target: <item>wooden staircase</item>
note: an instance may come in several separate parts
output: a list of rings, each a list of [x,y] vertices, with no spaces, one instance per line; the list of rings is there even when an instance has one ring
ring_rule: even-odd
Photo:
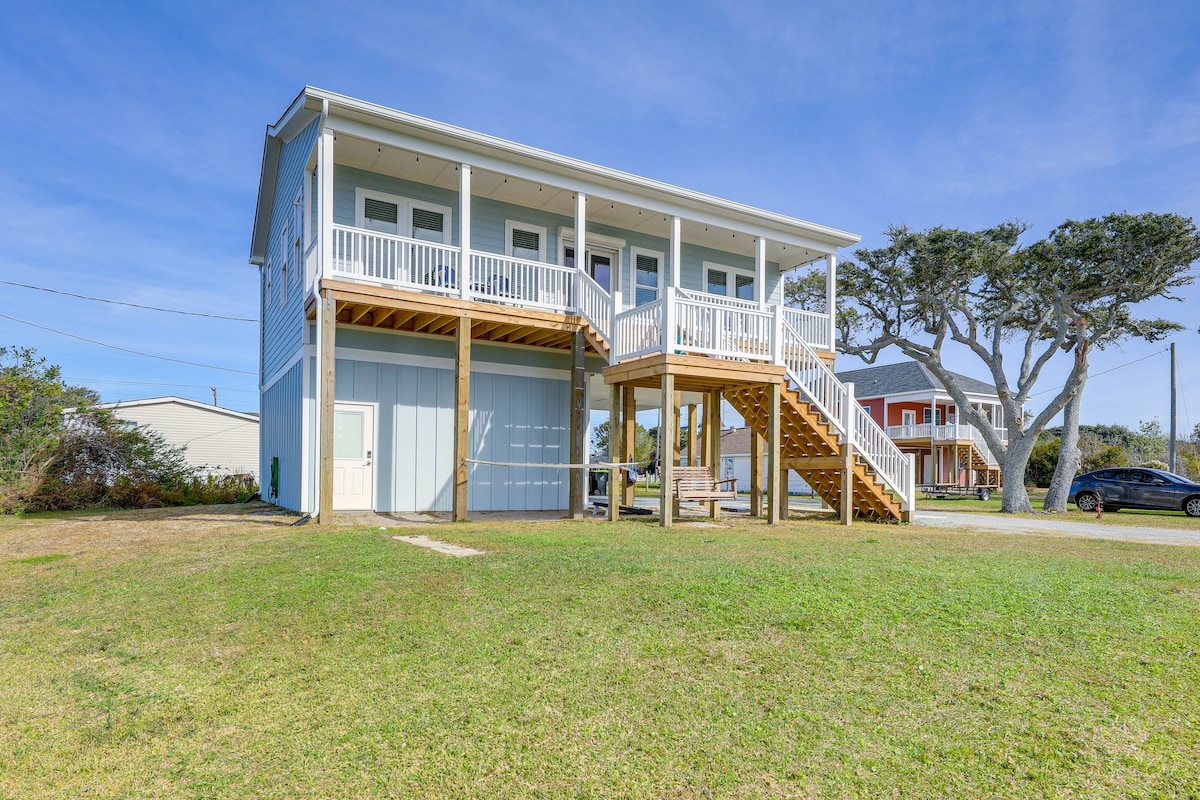
[[[781,458],[785,460],[820,459],[820,467],[795,469],[823,500],[833,508],[840,508],[843,477],[842,469],[827,466],[833,458],[840,456],[841,450],[838,434],[819,411],[803,399],[799,391],[785,383],[781,391],[780,435]],[[902,520],[902,503],[885,486],[866,462],[856,457],[853,465],[852,502],[855,518],[894,521]],[[725,389],[724,396],[742,416],[755,434],[767,438],[769,421],[769,388],[759,385]]]
[[[976,444],[972,443],[969,447],[959,447],[958,457],[961,467],[969,472],[975,472],[977,476],[982,472],[984,485],[999,485],[999,479],[1000,471],[998,466],[989,463],[984,453]]]

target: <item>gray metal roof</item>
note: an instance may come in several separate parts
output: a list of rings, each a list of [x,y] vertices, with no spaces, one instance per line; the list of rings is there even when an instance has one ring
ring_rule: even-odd
[[[935,390],[945,393],[945,386],[923,365],[913,360],[895,364],[874,366],[856,370],[840,371],[836,373],[837,378],[844,383],[851,382],[855,383],[855,397],[860,398],[874,398],[912,392],[931,392]],[[951,371],[964,393],[997,395],[994,385]]]

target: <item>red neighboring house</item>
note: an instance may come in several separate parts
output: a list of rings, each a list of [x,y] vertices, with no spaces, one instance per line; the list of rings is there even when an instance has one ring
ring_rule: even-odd
[[[1000,466],[978,430],[959,419],[956,404],[943,385],[924,365],[912,361],[835,373],[840,381],[855,383],[855,398],[903,451],[917,456],[917,483],[926,486],[1000,486]],[[1003,408],[993,385],[952,372],[971,404],[997,427],[1003,440],[1008,440]]]

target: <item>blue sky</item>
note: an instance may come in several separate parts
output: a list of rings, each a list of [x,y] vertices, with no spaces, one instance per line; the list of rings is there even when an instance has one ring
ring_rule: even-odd
[[[1032,222],[1031,241],[1061,222],[1115,211],[1200,213],[1200,11],[1196,3],[808,3],[743,1],[675,3],[254,3],[8,3],[0,12],[3,142],[0,159],[0,279],[149,305],[240,317],[257,314],[257,274],[247,259],[264,130],[306,83],[586,160],[859,233],[865,246],[879,246],[887,225],[981,227],[1016,217]],[[1,314],[133,350],[222,367],[228,372],[124,354],[0,317],[0,344],[34,346],[72,381],[94,387],[109,401],[172,393],[209,402],[213,385],[223,406],[256,411],[256,325],[111,306],[0,284]],[[1168,363],[1160,345],[1130,344],[1095,355],[1083,411],[1084,423],[1127,423],[1168,415]],[[1183,303],[1158,302],[1142,311],[1177,319],[1190,329],[1177,338],[1182,382],[1181,429],[1200,423],[1200,286],[1191,286]],[[986,379],[979,364],[951,357],[952,368]]]

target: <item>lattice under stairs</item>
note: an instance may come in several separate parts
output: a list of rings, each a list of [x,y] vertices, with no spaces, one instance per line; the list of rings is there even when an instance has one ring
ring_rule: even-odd
[[[782,459],[821,458],[825,464],[841,452],[838,434],[819,411],[804,399],[795,388],[785,383],[781,392],[780,437]],[[893,521],[902,520],[902,504],[864,460],[855,458],[852,485],[854,517]],[[742,416],[755,433],[767,439],[769,420],[769,389],[764,386],[751,386],[725,391],[724,396]],[[840,508],[843,474],[841,469],[823,468],[796,470],[823,500],[834,509]]]

